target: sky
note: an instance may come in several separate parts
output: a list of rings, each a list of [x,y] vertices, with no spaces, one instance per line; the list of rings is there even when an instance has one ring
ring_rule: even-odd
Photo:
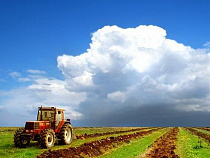
[[[78,1],[68,0],[61,1],[49,0],[24,0],[20,1],[12,0],[0,0],[0,111],[1,115],[0,126],[24,126],[25,122],[36,119],[36,114],[38,106],[54,106],[64,108],[66,112],[66,117],[70,118],[73,126],[210,126],[210,80],[210,1],[204,0],[169,0],[123,0],[119,1],[103,0],[99,1],[93,0],[86,1],[82,0]]]

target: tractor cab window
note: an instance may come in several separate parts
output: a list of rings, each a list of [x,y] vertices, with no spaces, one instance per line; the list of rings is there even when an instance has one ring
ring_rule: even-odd
[[[42,110],[42,113],[41,110],[39,110],[38,113],[37,121],[49,121],[53,122],[55,114],[55,111],[49,110]]]
[[[62,111],[58,110],[60,111],[57,111],[56,118],[56,128],[58,126],[60,121],[62,121]]]

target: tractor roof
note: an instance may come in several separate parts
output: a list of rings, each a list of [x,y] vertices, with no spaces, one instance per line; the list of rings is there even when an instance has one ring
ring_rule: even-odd
[[[45,110],[54,110],[52,111],[56,110],[59,110],[64,111],[66,110],[54,107],[38,107],[38,110],[42,110],[40,109]]]

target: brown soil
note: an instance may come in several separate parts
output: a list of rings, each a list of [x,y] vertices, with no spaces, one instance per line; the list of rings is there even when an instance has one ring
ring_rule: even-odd
[[[127,130],[121,131],[116,131],[110,132],[100,133],[88,134],[84,133],[86,134],[77,135],[76,138],[79,139],[85,139],[95,137],[107,135],[110,135],[124,133],[131,132],[144,130],[151,129],[151,127],[147,128],[140,128]]]
[[[153,144],[150,151],[148,153],[147,152],[145,157],[148,158],[179,158],[179,156],[175,154],[174,149],[176,149],[176,147],[175,143],[177,139],[177,137],[176,137],[178,133],[178,128],[172,128],[171,130],[156,140]]]
[[[103,154],[104,152],[124,143],[129,143],[131,139],[138,138],[143,136],[148,135],[155,131],[159,130],[161,128],[155,128],[157,129],[153,129],[146,131],[137,132],[132,134],[119,136],[115,137],[108,137],[104,139],[99,140],[88,143],[84,143],[84,144],[78,147],[71,147],[67,149],[54,150],[50,150],[46,151],[37,157],[38,158],[76,158],[91,157],[95,157]]]
[[[210,135],[200,132],[192,128],[186,128],[187,130],[191,132],[191,133],[200,137],[206,140],[210,143]]]
[[[208,127],[197,127],[198,129],[207,130],[205,131],[210,131],[210,128]]]

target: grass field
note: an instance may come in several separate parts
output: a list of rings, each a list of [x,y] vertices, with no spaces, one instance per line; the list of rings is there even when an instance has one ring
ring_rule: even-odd
[[[192,134],[188,131],[187,131],[182,128],[181,128],[178,135],[177,148],[177,152],[180,156],[181,157],[185,158],[185,157],[189,158],[193,157],[194,158],[210,158],[210,147],[208,143],[204,140]]]
[[[125,158],[140,157],[145,157],[146,153],[150,153],[158,138],[161,140],[162,136],[166,133],[173,128],[161,128],[159,129],[155,128],[151,128],[139,129],[136,131],[128,131],[126,130],[136,129],[138,128],[126,127],[100,127],[96,128],[86,127],[75,127],[74,130],[75,135],[90,134],[112,132],[116,131],[120,131],[116,134],[93,136],[83,139],[76,139],[69,145],[55,145],[52,150],[56,152],[62,152],[62,149],[74,147],[80,148],[85,143],[94,147],[94,143],[96,144],[95,149],[99,151],[96,157],[105,158],[117,158],[121,157]],[[184,128],[179,127],[179,131],[176,137],[175,145],[177,145],[173,151],[180,157],[187,158],[197,157],[196,158],[210,158],[210,147],[208,141],[204,139],[200,138]],[[14,132],[18,128],[6,127],[0,129],[0,158],[31,158],[36,157],[46,151],[47,153],[48,149],[40,149],[37,144],[37,142],[31,142],[30,146],[26,148],[22,149],[14,147],[13,138]],[[91,151],[87,154],[81,153],[84,157],[90,157]],[[210,132],[204,130],[196,129],[197,130],[204,133],[209,134]],[[102,143],[97,146],[97,142],[103,142],[104,140],[105,144]],[[113,141],[108,139],[110,136],[114,139]],[[123,133],[119,133],[122,131],[124,131]]]
[[[43,152],[48,149],[42,149],[38,148],[37,143],[38,142],[31,142],[29,147],[22,149],[16,148],[14,145],[13,141],[13,137],[15,130],[19,129],[18,128],[8,127],[1,127],[0,130],[0,158],[26,158],[35,157],[39,154]],[[116,131],[134,129],[131,127],[122,127],[118,128],[113,127],[101,128],[93,128],[81,127],[77,127],[73,129],[75,135],[84,134],[103,133],[112,131]],[[99,140],[108,136],[100,136],[102,137],[93,138],[82,140],[74,140],[71,145],[64,145],[66,146],[60,145],[55,145],[53,148],[54,150],[57,149],[72,147],[72,146],[76,147],[82,144],[96,140]]]

